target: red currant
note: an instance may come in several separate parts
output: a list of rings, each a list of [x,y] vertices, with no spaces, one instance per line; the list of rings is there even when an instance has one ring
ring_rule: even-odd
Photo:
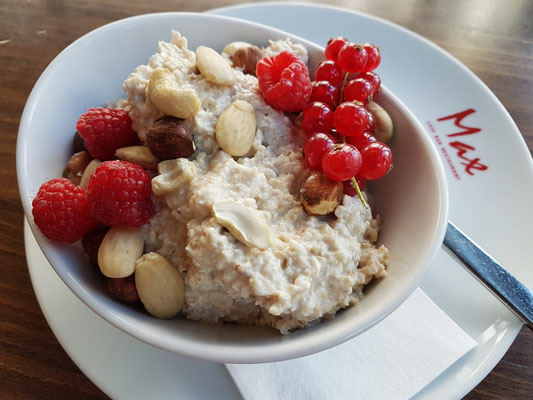
[[[340,50],[348,41],[346,38],[342,37],[338,37],[336,38],[332,38],[329,40],[325,49],[325,57],[329,60],[336,61],[337,59],[338,54]]]
[[[361,167],[362,162],[360,153],[355,146],[348,144],[338,144],[331,147],[324,155],[322,161],[322,168],[327,177],[335,181],[344,181],[357,175]]]
[[[377,140],[372,134],[368,132],[365,132],[361,135],[354,136],[350,137],[347,137],[347,143],[354,145],[360,152],[366,147],[370,144],[373,143],[377,142]]]
[[[303,148],[307,164],[311,169],[320,170],[322,166],[322,159],[325,153],[335,144],[335,140],[331,135],[323,133],[316,133],[309,137],[304,144]]]
[[[317,67],[315,73],[315,81],[327,81],[336,87],[339,87],[343,80],[343,73],[341,67],[333,61],[328,60],[320,62]]]
[[[357,193],[353,186],[351,179],[349,180],[343,181],[343,193],[352,197],[356,196],[358,194]],[[363,190],[366,184],[366,178],[362,177],[358,174],[355,178],[361,192]]]
[[[311,103],[316,101],[324,103],[333,109],[339,101],[340,95],[339,91],[336,87],[332,85],[327,81],[312,82],[312,90],[310,98]]]
[[[372,84],[366,80],[358,78],[348,82],[344,89],[344,101],[355,101],[362,104],[366,104],[373,100],[373,96],[374,88]]]
[[[366,51],[364,47],[360,45],[353,43],[348,43],[343,46],[339,52],[337,61],[342,70],[346,72],[353,73],[359,72],[365,67],[367,60],[368,56]]]
[[[392,153],[389,147],[383,143],[379,142],[372,143],[363,149],[361,153],[362,159],[362,166],[360,171],[360,175],[371,180],[379,179],[388,172],[392,162]]]
[[[306,105],[303,111],[303,116],[301,126],[303,131],[309,134],[319,132],[329,132],[333,126],[333,111],[326,104],[319,102],[314,102]]]
[[[375,119],[374,115],[370,112],[368,112],[368,122],[367,126],[365,130],[366,131],[371,133],[374,132],[375,127],[376,123],[375,124]]]
[[[368,115],[369,113],[364,106],[358,105],[351,102],[344,102],[336,108],[333,118],[333,124],[335,128],[340,134],[348,136],[354,136],[361,135],[365,130],[368,124]]]
[[[368,72],[363,72],[359,74],[358,74],[357,78],[363,79],[366,80],[372,84],[374,88],[373,96],[376,96],[381,89],[381,80],[379,76],[375,73],[366,71]]]
[[[369,43],[365,43],[363,46],[367,52],[368,58],[367,62],[362,71],[372,71],[376,69],[379,65],[381,60],[380,51],[379,47]]]

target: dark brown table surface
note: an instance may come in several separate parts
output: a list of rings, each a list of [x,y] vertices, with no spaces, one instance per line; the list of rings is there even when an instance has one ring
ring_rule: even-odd
[[[87,32],[112,21],[142,13],[169,11],[200,11],[241,2],[220,0],[110,1],[0,0],[0,263],[2,270],[0,274],[0,399],[102,399],[106,397],[75,365],[60,346],[44,319],[32,289],[25,258],[23,236],[23,213],[17,188],[15,164],[15,148],[19,121],[28,95],[42,71],[63,48]],[[427,0],[361,0],[353,1],[334,0],[322,2],[365,12],[396,22],[428,38],[454,55],[478,75],[492,90],[508,110],[520,129],[531,151],[533,145],[533,2],[526,0]],[[506,355],[491,373],[468,395],[467,399],[518,399],[533,398],[533,333],[524,327]]]

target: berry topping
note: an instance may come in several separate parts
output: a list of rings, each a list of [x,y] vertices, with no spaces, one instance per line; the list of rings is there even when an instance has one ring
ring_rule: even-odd
[[[286,51],[284,51],[274,56],[266,57],[258,62],[256,72],[261,93],[267,103],[274,108],[284,111],[289,111],[294,112],[302,110],[309,98],[311,93],[311,84],[307,68],[303,62],[297,57]]]
[[[366,80],[358,78],[348,82],[344,89],[344,101],[354,101],[362,104],[366,104],[373,100],[373,96],[374,88],[372,84]]]
[[[343,72],[340,66],[333,61],[323,61],[317,65],[315,73],[315,81],[326,81],[336,87],[340,87],[343,80]]]
[[[334,111],[333,123],[336,130],[341,134],[347,136],[354,136],[361,135],[365,130],[368,124],[368,115],[369,113],[364,106],[359,105],[349,102],[344,102]]]
[[[308,137],[303,147],[306,162],[311,169],[320,170],[322,166],[322,159],[325,153],[335,144],[335,140],[331,135],[323,133],[317,133],[309,137]]]
[[[327,81],[318,81],[312,83],[312,91],[310,99],[310,102],[320,102],[324,103],[333,109],[339,103],[340,95],[339,90],[334,86]]]
[[[372,84],[374,88],[373,96],[377,95],[381,89],[381,80],[379,76],[376,73],[372,72],[363,72],[359,74],[358,73],[357,78],[358,78],[366,80]]]
[[[364,47],[360,45],[353,43],[346,43],[339,52],[337,61],[340,67],[346,72],[353,73],[360,72],[365,66],[367,62],[368,56],[366,51]]]
[[[366,129],[366,131],[371,133],[374,132],[376,125],[376,123],[374,115],[369,110],[368,115],[368,123]]]
[[[333,125],[333,112],[328,106],[323,103],[318,102],[314,102],[308,104],[303,111],[303,116],[301,125],[303,131],[309,134],[319,132],[328,132],[332,129]]]
[[[379,179],[389,171],[392,161],[392,153],[388,146],[380,142],[372,143],[363,149],[361,153],[363,164],[360,171],[361,176],[371,180]]]
[[[347,143],[354,145],[360,152],[366,147],[370,144],[373,143],[377,142],[377,140],[372,134],[368,132],[365,132],[361,135],[347,137]]]
[[[324,155],[322,161],[322,168],[327,177],[335,181],[344,181],[356,176],[361,168],[362,158],[361,160],[361,155],[355,146],[348,144],[338,144],[331,147]]]
[[[77,122],[76,127],[84,141],[85,146],[92,157],[101,160],[107,160],[115,158],[115,150],[119,148],[137,144],[138,140],[137,134],[132,129],[132,123],[127,110],[100,107],[96,108],[90,108],[85,114],[81,115]]]
[[[35,223],[46,237],[54,241],[74,243],[97,225],[91,216],[87,199],[87,194],[85,190],[64,178],[57,178],[44,183],[40,188],[37,195],[33,200],[32,205],[32,212]]]
[[[379,65],[381,61],[380,51],[378,47],[374,45],[369,43],[365,43],[363,46],[367,53],[368,58],[366,64],[362,70],[363,71],[372,71],[376,69]]]
[[[353,185],[353,182],[350,180],[345,180],[347,181],[343,181],[343,193],[352,197],[356,196],[357,192]],[[364,188],[366,184],[366,178],[364,178],[358,175],[355,178],[356,181],[361,192]]]
[[[325,49],[325,55],[326,59],[330,60],[335,61],[337,60],[338,54],[341,49],[344,45],[348,43],[347,39],[343,37],[335,37],[337,38],[332,38],[329,40]]]
[[[87,191],[91,214],[97,220],[107,225],[131,228],[137,228],[143,225],[151,218],[153,211],[153,205],[151,199],[151,183],[150,178],[146,171],[139,166],[126,161],[108,161],[101,164],[90,177]]]

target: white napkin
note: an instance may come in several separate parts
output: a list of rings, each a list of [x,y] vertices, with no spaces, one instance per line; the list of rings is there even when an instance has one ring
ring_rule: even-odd
[[[343,344],[317,354],[293,360],[262,364],[225,364],[244,398],[248,400],[288,399],[292,400],[355,399],[409,399],[430,383],[458,359],[478,344],[468,335],[435,304],[429,298],[421,289],[417,289],[402,306],[380,323],[361,335]]]

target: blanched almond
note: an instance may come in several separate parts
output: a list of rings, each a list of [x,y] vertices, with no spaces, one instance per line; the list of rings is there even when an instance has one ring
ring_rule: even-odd
[[[81,178],[79,186],[87,190],[89,179],[92,174],[101,163],[101,161],[96,159],[93,159],[87,166],[84,171]]]
[[[172,265],[167,259],[156,253],[151,252],[143,255],[136,263],[135,268],[135,278],[136,288],[140,298],[146,309],[150,314],[158,318],[171,318],[180,312],[185,302],[185,287],[183,278],[179,270]]]
[[[118,159],[128,161],[138,165],[145,169],[156,170],[158,165],[159,161],[151,152],[149,148],[145,146],[128,146],[116,150],[115,154]]]
[[[119,227],[112,227],[105,236],[98,250],[98,264],[102,273],[109,278],[123,278],[131,275],[134,271],[136,262],[143,252],[144,244],[144,237],[142,229],[130,229]]]
[[[241,156],[246,154],[250,149],[256,134],[256,123],[254,109],[251,104],[243,100],[236,100],[221,114],[216,123],[216,139],[220,147],[229,154],[233,156]]]
[[[240,41],[236,41],[229,44],[223,49],[223,52],[231,57],[233,57],[233,56],[237,50],[251,46],[253,46],[249,43]]]
[[[196,51],[196,64],[202,75],[208,80],[219,85],[230,86],[236,82],[236,76],[234,71],[227,61],[217,52],[209,47],[199,46]]]

